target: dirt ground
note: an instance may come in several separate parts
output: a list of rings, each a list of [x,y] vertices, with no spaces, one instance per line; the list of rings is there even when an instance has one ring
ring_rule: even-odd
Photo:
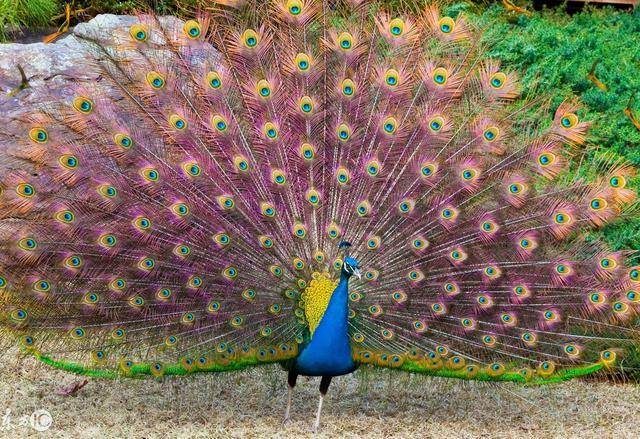
[[[82,378],[41,365],[33,359],[19,360],[9,352],[0,358],[0,437],[83,438],[295,438],[301,437],[380,438],[400,437],[421,438],[640,438],[640,385],[579,381],[543,387],[524,387],[514,384],[471,383],[416,376],[397,372],[361,370],[350,376],[334,379],[325,402],[321,430],[315,435],[310,431],[316,409],[319,380],[301,378],[296,389],[291,422],[284,428],[281,423],[286,401],[286,374],[277,367],[265,367],[241,372],[166,380],[162,382],[133,380],[124,381],[92,380],[75,397],[55,395],[55,391],[65,385]],[[34,421],[31,416],[37,409],[49,412]]]

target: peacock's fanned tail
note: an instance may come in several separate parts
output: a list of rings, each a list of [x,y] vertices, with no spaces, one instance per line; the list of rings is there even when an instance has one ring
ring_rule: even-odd
[[[94,376],[140,376],[226,370],[290,359],[322,316],[342,264],[337,243],[347,238],[365,273],[361,282],[351,281],[349,330],[356,361],[455,378],[552,382],[612,367],[639,335],[633,325],[639,306],[640,269],[630,265],[624,251],[613,251],[586,233],[635,208],[635,194],[626,185],[634,170],[622,161],[592,154],[592,165],[576,168],[570,158],[584,156],[587,122],[580,119],[579,103],[565,100],[550,117],[548,97],[520,100],[517,77],[484,55],[487,51],[463,17],[452,19],[431,6],[420,14],[391,14],[374,4],[357,1],[275,0],[266,14],[254,15],[255,3],[226,1],[209,12],[176,28],[175,22],[144,14],[127,32],[116,32],[109,41],[87,41],[95,56],[77,71],[94,72],[99,81],[78,81],[73,100],[44,105],[23,119],[6,124],[0,146],[18,145],[19,155],[37,166],[34,175],[17,171],[2,176],[0,202],[0,315],[2,331],[17,335],[23,348],[48,364]]]

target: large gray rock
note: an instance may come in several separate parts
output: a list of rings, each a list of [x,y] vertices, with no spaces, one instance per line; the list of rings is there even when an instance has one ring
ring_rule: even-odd
[[[11,115],[23,112],[25,104],[41,103],[43,94],[39,92],[42,87],[47,87],[47,92],[54,98],[65,97],[70,91],[64,86],[71,80],[90,79],[80,66],[92,56],[90,45],[84,39],[112,42],[120,35],[126,35],[130,26],[138,21],[138,17],[101,14],[86,23],[78,24],[71,33],[52,44],[37,43],[29,44],[0,44],[0,113]],[[18,65],[22,67],[31,87],[21,91],[12,97],[6,95],[21,83],[21,77]],[[183,22],[173,17],[159,17],[162,24],[179,29]]]
[[[50,101],[69,100],[74,93],[71,83],[87,80],[98,80],[96,69],[90,69],[85,67],[95,54],[95,47],[90,41],[104,42],[109,45],[127,36],[130,26],[139,21],[136,16],[99,15],[88,22],[79,24],[68,34],[51,44],[38,43],[28,44],[0,44],[0,114],[4,125],[0,129],[0,173],[3,169],[30,166],[12,157],[16,144],[2,135],[11,131],[10,126],[23,123],[25,118],[39,107],[45,105]],[[183,22],[175,17],[159,17],[159,21],[165,29],[172,29],[177,31],[182,28]],[[28,81],[29,86],[16,93],[9,93],[21,84],[22,78],[18,65],[22,68]]]

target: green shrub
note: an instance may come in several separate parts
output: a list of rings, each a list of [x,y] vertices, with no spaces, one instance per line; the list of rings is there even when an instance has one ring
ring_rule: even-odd
[[[49,25],[52,17],[61,10],[60,3],[56,0],[0,0],[0,42],[6,41],[8,28],[39,27]]]

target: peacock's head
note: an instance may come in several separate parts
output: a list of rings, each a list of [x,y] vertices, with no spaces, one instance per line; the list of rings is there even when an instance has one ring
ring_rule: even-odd
[[[357,260],[351,257],[345,257],[342,268],[342,274],[348,278],[354,275],[361,279],[361,274],[359,270],[359,264]]]

